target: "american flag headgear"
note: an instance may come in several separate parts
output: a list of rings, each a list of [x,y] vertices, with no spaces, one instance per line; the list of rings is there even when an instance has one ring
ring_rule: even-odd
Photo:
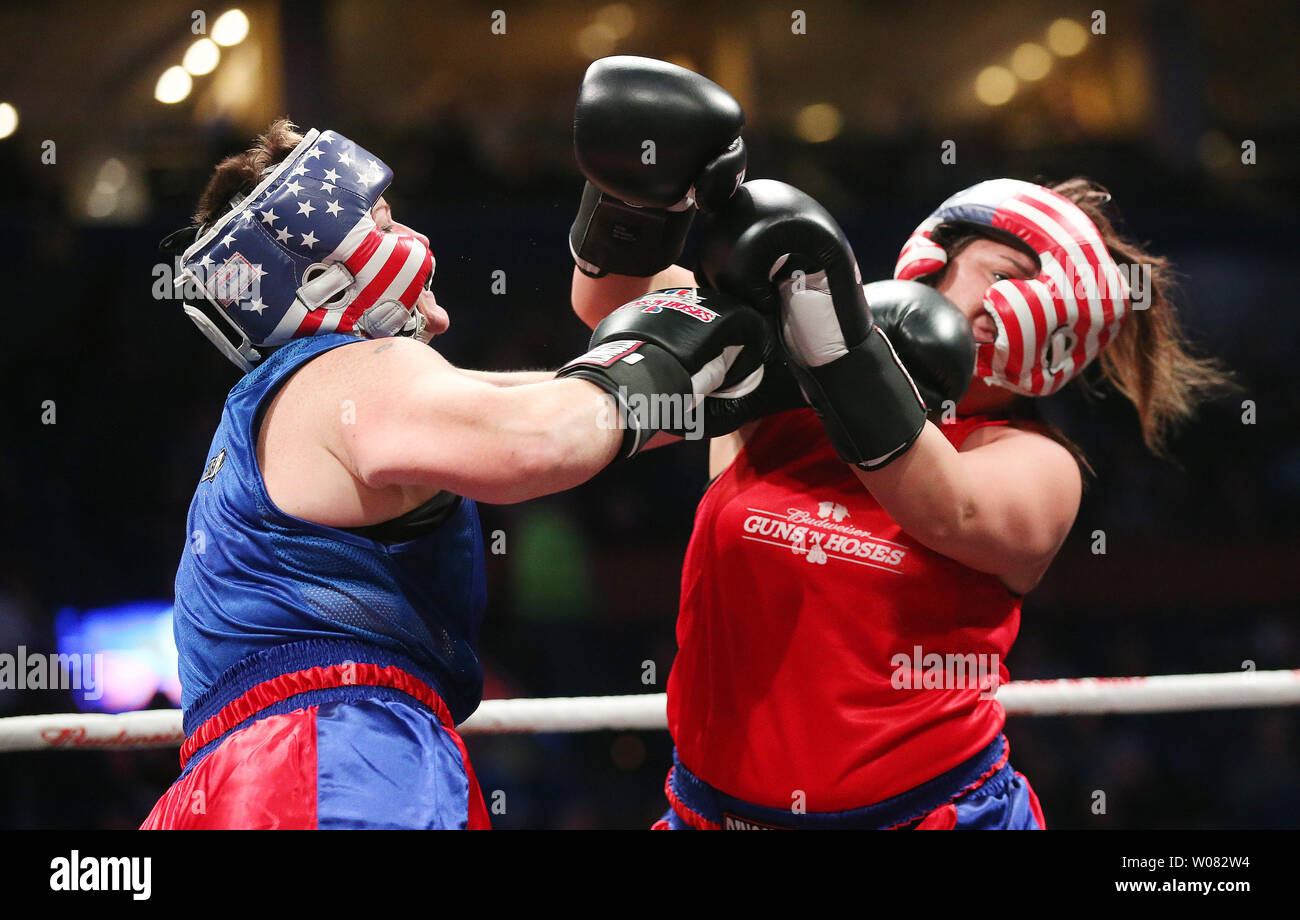
[[[950,197],[912,233],[901,252],[894,271],[895,279],[915,280],[943,269],[948,257],[944,247],[931,237],[941,225],[974,228],[1029,251],[1038,259],[1039,274],[1031,280],[1000,280],[987,289],[982,303],[998,328],[995,342],[978,344],[976,375],[984,381],[1029,396],[1050,395],[1083,370],[1116,334],[1131,310],[1128,283],[1108,251],[1095,225],[1077,205],[1055,192],[1032,183],[1006,178],[981,182]]]
[[[337,332],[372,338],[422,334],[425,319],[415,305],[434,272],[433,254],[422,239],[378,230],[370,212],[393,178],[392,169],[338,132],[311,130],[288,156],[269,171],[259,184],[184,250],[177,284],[201,291],[202,303],[186,303],[183,309],[205,335],[240,368],[248,372],[267,352],[295,338]],[[221,319],[232,328],[221,329]]]

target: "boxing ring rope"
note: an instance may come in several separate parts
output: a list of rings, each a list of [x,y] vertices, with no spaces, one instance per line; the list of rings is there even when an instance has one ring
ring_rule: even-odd
[[[1090,678],[1011,682],[999,688],[996,695],[1009,715],[1066,715],[1169,712],[1300,705],[1300,669],[1115,678]],[[661,693],[595,697],[485,700],[474,715],[458,728],[463,734],[480,734],[666,730],[666,695]],[[108,750],[178,747],[184,738],[179,710],[150,710],[113,715],[73,713],[0,718],[0,752],[73,748]]]

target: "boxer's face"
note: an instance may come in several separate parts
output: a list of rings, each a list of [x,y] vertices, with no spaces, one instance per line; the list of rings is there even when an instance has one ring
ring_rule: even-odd
[[[1028,280],[1038,274],[1034,260],[1018,249],[989,239],[976,238],[953,257],[935,285],[936,289],[953,301],[971,321],[976,343],[993,343],[996,338],[996,327],[992,318],[983,305],[984,295],[990,286],[1001,280]],[[1014,393],[1001,387],[982,385],[976,379],[957,408],[958,414],[967,415],[1002,407],[1014,400]]]
[[[417,307],[427,320],[423,338],[428,339],[444,332],[449,328],[450,320],[446,310],[438,304],[431,291],[423,290],[417,302]],[[382,196],[372,210],[371,216],[380,232],[390,232],[415,238],[428,248],[431,248],[428,238],[393,219],[391,207]]]
[[[983,305],[984,295],[990,286],[1001,280],[1025,280],[1035,277],[1038,273],[1034,261],[1028,255],[1013,247],[993,240],[978,238],[966,245],[949,263],[935,287],[957,305],[971,321],[977,343],[992,343],[996,337],[996,327],[992,318]]]

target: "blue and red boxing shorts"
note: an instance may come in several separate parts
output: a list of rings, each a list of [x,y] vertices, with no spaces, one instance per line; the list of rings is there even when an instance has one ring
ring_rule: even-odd
[[[472,766],[446,706],[422,671],[405,657],[357,642],[312,640],[265,650],[230,669],[186,712],[186,739],[181,750],[182,773],[150,812],[141,829],[335,829],[352,828],[489,829],[490,821]]]
[[[1009,742],[1001,734],[981,752],[938,777],[875,805],[839,812],[803,813],[756,805],[731,797],[708,785],[684,767],[675,755],[665,786],[670,809],[652,828],[663,830],[814,829],[902,829],[925,830],[980,829],[1046,829],[1041,806],[1027,779],[1009,765]]]

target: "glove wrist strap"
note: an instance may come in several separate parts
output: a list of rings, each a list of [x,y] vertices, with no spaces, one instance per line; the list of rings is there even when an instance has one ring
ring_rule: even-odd
[[[556,377],[573,377],[593,383],[615,398],[617,417],[608,421],[623,428],[624,433],[618,459],[628,459],[641,451],[655,434],[661,431],[675,431],[682,426],[682,413],[692,411],[693,397],[692,381],[685,369],[669,352],[651,343],[639,340],[622,340],[605,342],[556,371]]]
[[[639,277],[650,277],[671,266],[680,258],[696,209],[691,206],[678,211],[637,207],[605,194],[589,182],[585,186],[579,211],[570,231],[570,249],[579,270],[592,277],[602,277],[609,273]]]
[[[792,369],[809,402],[820,417],[830,440],[840,458],[868,472],[881,469],[906,452],[920,434],[926,419],[926,408],[910,376],[897,357],[886,336],[877,328],[866,339],[842,357],[820,367],[806,368],[791,362]]]

